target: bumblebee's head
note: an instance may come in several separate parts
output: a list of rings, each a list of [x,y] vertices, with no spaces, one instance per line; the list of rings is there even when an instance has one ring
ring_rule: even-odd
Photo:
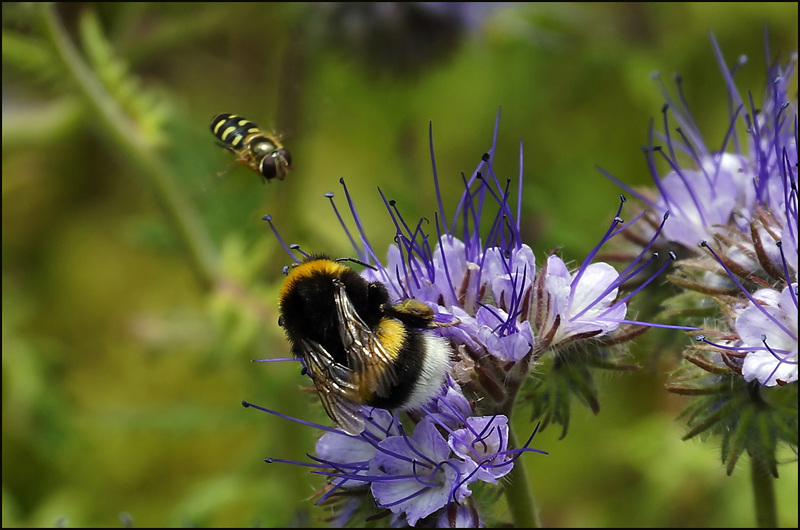
[[[347,296],[358,314],[368,325],[375,325],[383,315],[380,307],[388,301],[388,293],[382,284],[375,282],[370,283],[357,272],[340,261],[362,262],[349,258],[345,260],[333,260],[324,255],[313,254],[308,256],[301,262],[285,269],[287,274],[279,294],[279,304],[282,324],[291,340],[303,336],[313,338],[319,342],[322,338],[338,337],[338,318],[335,296],[339,285],[344,285]]]

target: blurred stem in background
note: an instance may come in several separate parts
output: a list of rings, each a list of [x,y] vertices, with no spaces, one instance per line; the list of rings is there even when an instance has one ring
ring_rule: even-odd
[[[206,289],[212,289],[220,283],[218,253],[197,212],[181,192],[163,159],[149,147],[136,124],[132,122],[106,90],[92,70],[83,60],[59,21],[54,3],[41,3],[37,8],[45,29],[45,36],[49,39],[58,58],[76,86],[124,156],[137,168],[142,177],[148,180],[159,198],[168,218],[183,241],[192,267],[199,282]]]

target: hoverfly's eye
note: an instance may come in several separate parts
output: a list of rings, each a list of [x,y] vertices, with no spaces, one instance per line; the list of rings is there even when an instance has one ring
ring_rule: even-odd
[[[287,149],[281,148],[276,151],[272,156],[283,159],[285,167],[289,167],[292,163],[292,159],[291,155]]]
[[[276,149],[276,145],[271,141],[264,137],[260,137],[252,140],[249,147],[253,157],[257,160],[275,153]]]
[[[283,175],[279,173],[279,169],[276,164],[277,160],[271,156],[266,156],[268,157],[263,158],[259,166],[259,170],[261,174],[266,180],[270,180],[277,177],[282,179]]]
[[[268,180],[273,178],[284,179],[291,164],[291,156],[287,150],[281,148],[262,159],[259,165],[259,169],[262,175]]]

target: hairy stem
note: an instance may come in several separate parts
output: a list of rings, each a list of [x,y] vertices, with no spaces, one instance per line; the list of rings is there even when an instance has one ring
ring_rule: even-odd
[[[525,458],[520,457],[515,461],[513,469],[508,475],[509,481],[504,490],[506,498],[515,528],[541,528],[533,495],[525,467]],[[520,447],[513,429],[509,424],[509,438],[510,446],[516,448]]]
[[[137,127],[122,110],[78,52],[58,18],[54,4],[42,3],[39,8],[46,36],[52,44],[57,57],[83,98],[98,118],[98,122],[108,134],[109,139],[119,148],[137,173],[148,179],[160,200],[167,216],[185,245],[195,274],[204,288],[212,288],[217,284],[218,264],[217,252],[195,209],[185,199],[163,159],[147,145]]]
[[[774,528],[778,526],[774,484],[774,478],[770,471],[769,465],[758,455],[750,454],[751,471],[751,483],[754,497],[756,517],[756,526],[759,528]]]
[[[541,528],[535,501],[525,467],[525,454],[520,457],[516,459],[514,466],[508,476],[509,482],[505,485],[504,491],[515,528]],[[524,367],[521,374],[508,379],[507,398],[500,408],[499,412],[507,417],[509,422],[509,448],[522,448],[512,426],[511,421],[517,394],[528,371],[528,366]]]

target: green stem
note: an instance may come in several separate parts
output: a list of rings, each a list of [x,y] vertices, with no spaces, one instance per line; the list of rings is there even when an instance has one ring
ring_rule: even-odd
[[[758,456],[750,453],[751,471],[751,482],[754,496],[756,517],[756,526],[760,528],[773,528],[777,527],[777,513],[774,486],[774,478],[771,473],[768,463]]]
[[[522,456],[514,461],[514,466],[508,476],[508,482],[505,487],[504,491],[515,528],[540,528],[541,525],[525,467],[525,460]],[[511,423],[512,415],[516,398],[523,381],[529,370],[529,366],[526,362],[521,368],[521,373],[514,377],[510,377],[507,381],[507,397],[498,412],[505,415],[508,419],[509,433],[509,449],[516,449],[521,448]]]
[[[149,179],[162,203],[168,218],[175,227],[186,247],[194,271],[204,288],[211,288],[217,284],[218,264],[217,252],[196,211],[186,200],[164,161],[154,152],[142,137],[137,128],[110,95],[91,69],[84,61],[67,35],[59,20],[53,4],[45,2],[39,6],[45,30],[45,35],[53,45],[54,51],[81,94],[99,119],[100,124],[131,163],[135,172]]]
[[[540,528],[541,526],[524,464],[525,458],[520,457],[514,463],[514,467],[508,476],[509,481],[504,490],[506,498],[515,528]],[[520,447],[511,425],[509,425],[509,446],[515,448]]]

